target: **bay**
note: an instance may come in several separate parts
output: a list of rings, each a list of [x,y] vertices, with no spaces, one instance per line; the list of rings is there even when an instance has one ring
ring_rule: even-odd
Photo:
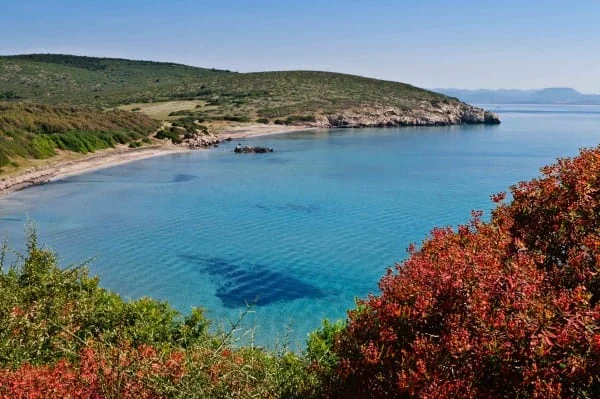
[[[0,198],[0,238],[6,238],[13,247],[23,250],[24,225],[29,217],[37,225],[40,241],[57,251],[64,265],[90,259],[91,272],[100,276],[102,285],[128,298],[147,296],[168,301],[185,314],[193,306],[204,306],[210,318],[226,326],[235,322],[250,304],[251,312],[244,318],[243,329],[253,329],[256,343],[271,346],[284,340],[302,348],[309,332],[320,326],[322,318],[344,319],[346,310],[353,307],[355,298],[378,292],[377,283],[387,268],[404,259],[409,243],[420,243],[434,226],[455,226],[468,220],[471,210],[491,210],[490,194],[507,190],[512,184],[539,176],[539,168],[561,157],[576,155],[579,149],[600,144],[600,106],[487,106],[501,115],[502,125],[334,130],[322,130],[264,137],[242,143],[275,148],[272,154],[241,155],[232,153],[236,141],[210,151],[192,152],[144,160],[73,177]]]

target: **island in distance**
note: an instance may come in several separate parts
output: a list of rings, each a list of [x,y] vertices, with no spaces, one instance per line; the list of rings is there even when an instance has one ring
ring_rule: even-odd
[[[572,88],[565,88],[558,87],[554,88],[547,88],[536,90],[525,90],[503,89],[494,90],[484,89],[473,90],[450,88],[438,88],[432,90],[446,95],[457,98],[464,102],[478,104],[552,104],[575,105],[600,105],[600,94],[584,94]]]

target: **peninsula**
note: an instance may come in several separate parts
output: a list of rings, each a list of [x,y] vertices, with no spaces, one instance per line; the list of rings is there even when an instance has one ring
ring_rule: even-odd
[[[402,83],[329,72],[303,71],[290,71],[243,73],[158,62],[51,54],[0,56],[0,193],[94,168],[184,149],[210,147],[229,137],[237,139],[259,135],[315,128],[391,127],[396,126],[429,126],[463,124],[496,124],[501,122],[496,114],[467,104],[455,98]],[[69,172],[60,172],[67,163]]]

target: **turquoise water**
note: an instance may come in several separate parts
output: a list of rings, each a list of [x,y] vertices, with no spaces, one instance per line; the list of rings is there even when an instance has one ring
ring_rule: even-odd
[[[194,305],[205,306],[212,320],[221,320],[225,325],[236,320],[249,302],[255,304],[244,325],[255,327],[256,341],[264,345],[286,335],[293,344],[303,345],[308,332],[319,326],[322,318],[342,318],[357,298],[377,290],[377,283],[387,267],[404,258],[409,242],[419,243],[433,226],[455,225],[467,220],[472,209],[490,210],[490,194],[507,189],[512,183],[537,176],[539,167],[554,161],[556,157],[576,155],[578,148],[600,144],[600,107],[541,107],[529,106],[488,107],[500,113],[503,123],[498,126],[481,126],[347,130],[325,130],[276,136],[247,142],[275,148],[274,154],[242,155],[232,154],[235,142],[211,151],[186,153],[150,159],[99,171],[32,188],[0,200],[0,232],[15,248],[23,246],[23,226],[28,215],[37,223],[40,239],[58,252],[65,265],[92,258],[91,271],[101,276],[102,285],[130,298],[149,296],[166,300],[185,313]]]

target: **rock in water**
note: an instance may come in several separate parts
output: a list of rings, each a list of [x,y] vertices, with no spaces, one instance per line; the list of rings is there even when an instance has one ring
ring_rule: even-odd
[[[242,146],[238,144],[235,148],[234,151],[236,153],[264,153],[273,152],[273,149],[265,147],[260,147],[246,146],[242,147]]]
[[[501,122],[499,117],[497,114],[490,111],[485,111],[484,114],[484,124],[500,124]]]

